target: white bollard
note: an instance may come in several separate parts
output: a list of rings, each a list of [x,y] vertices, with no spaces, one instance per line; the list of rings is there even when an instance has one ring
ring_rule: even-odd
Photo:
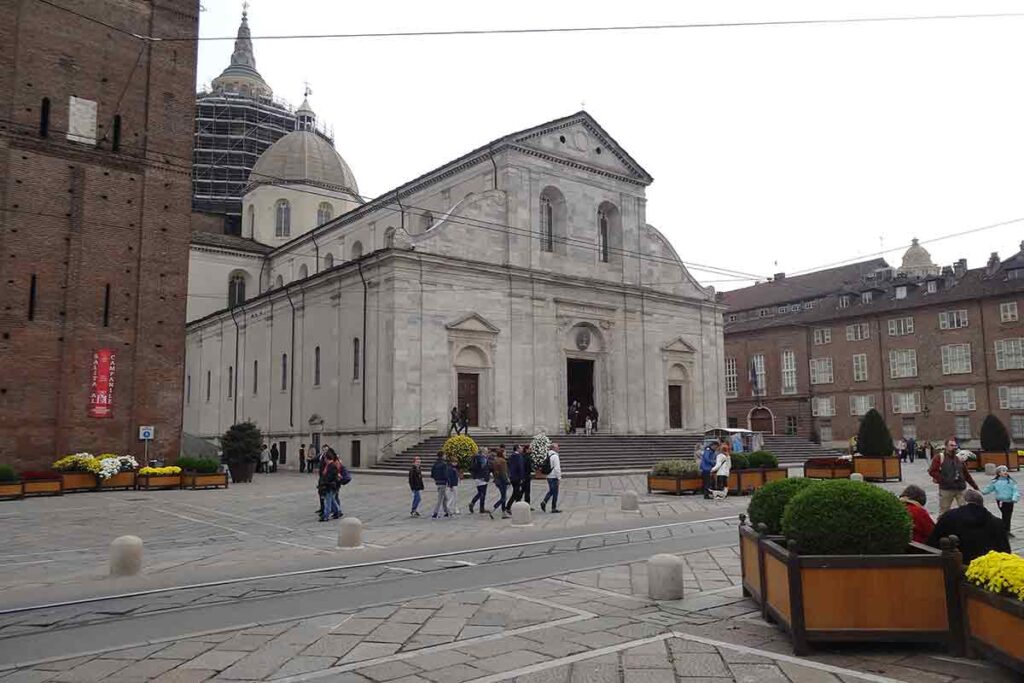
[[[651,557],[647,562],[649,591],[649,597],[653,600],[678,600],[683,598],[684,585],[683,580],[683,560],[677,556],[666,554],[659,554]]]
[[[996,472],[997,465],[994,463],[986,463],[984,469],[986,476],[995,476]]]
[[[338,536],[338,547],[343,548],[357,548],[362,547],[362,542],[361,538],[362,530],[362,523],[358,518],[352,517],[341,518]]]
[[[512,521],[512,526],[529,526],[532,522],[532,517],[530,507],[530,505],[524,501],[515,502],[511,507]]]
[[[110,576],[132,576],[139,573],[142,565],[143,551],[143,541],[137,536],[126,535],[116,538],[110,545]]]
[[[855,481],[859,481],[863,482],[864,478],[863,474],[855,472],[850,475],[850,480]]]
[[[621,511],[639,511],[638,495],[635,491],[626,491],[621,494]]]

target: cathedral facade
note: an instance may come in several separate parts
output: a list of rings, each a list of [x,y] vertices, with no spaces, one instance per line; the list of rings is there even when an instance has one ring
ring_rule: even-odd
[[[352,172],[331,145],[305,127],[272,145],[254,167],[243,203],[242,236],[195,234],[190,269],[184,431],[211,440],[237,421],[252,420],[293,458],[300,444],[330,444],[348,464],[367,466],[447,428],[452,406],[468,407],[471,431],[515,435],[563,432],[569,403],[596,407],[601,431],[638,434],[689,433],[724,424],[722,311],[712,292],[695,282],[666,238],[645,220],[645,191],[652,177],[584,111],[498,139],[366,203],[360,198]]]

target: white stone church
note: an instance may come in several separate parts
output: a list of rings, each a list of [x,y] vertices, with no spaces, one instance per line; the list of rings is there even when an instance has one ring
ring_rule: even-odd
[[[645,219],[645,189],[653,179],[589,114],[581,112],[492,141],[369,202],[362,201],[352,171],[329,143],[306,128],[280,138],[255,164],[244,199],[242,236],[194,233],[190,265],[184,431],[211,440],[239,420],[253,420],[270,440],[285,445],[291,467],[300,444],[331,444],[348,464],[365,466],[448,428],[451,407],[469,405],[471,433],[522,435],[564,432],[569,402],[597,407],[601,432],[640,434],[690,433],[725,424],[722,315],[713,293],[693,280],[670,242]],[[305,102],[299,113],[312,127],[313,113]]]

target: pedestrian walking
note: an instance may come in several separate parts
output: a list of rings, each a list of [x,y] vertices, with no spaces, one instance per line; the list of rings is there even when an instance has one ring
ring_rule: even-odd
[[[716,460],[711,472],[715,479],[716,485],[713,495],[716,500],[722,500],[728,495],[728,482],[732,463],[729,443],[723,443],[716,454]]]
[[[320,485],[322,492],[322,501],[320,521],[324,522],[328,519],[336,519],[342,516],[338,491],[341,485],[342,477],[341,465],[336,455],[330,454],[320,480]]]
[[[464,405],[459,414],[459,425],[463,434],[468,436],[468,430],[470,418],[470,407],[468,403]]]
[[[510,511],[512,504],[523,499],[524,491],[524,486],[523,481],[526,476],[525,454],[523,452],[522,447],[515,444],[507,463],[509,476],[512,487],[512,493],[506,507],[506,511]]]
[[[541,509],[546,512],[546,503],[551,500],[551,513],[559,513],[562,511],[557,509],[560,481],[562,474],[560,465],[559,446],[557,443],[552,443],[551,447],[542,466],[541,470],[546,476],[548,487],[548,491],[541,503]]]
[[[493,518],[493,513],[486,509],[486,495],[487,489],[491,476],[491,465],[490,461],[481,448],[473,459],[471,465],[471,475],[474,480],[476,488],[476,492],[469,505],[469,512],[474,513],[474,504],[479,500],[481,514],[486,513]]]
[[[421,461],[419,456],[414,456],[412,465],[409,470],[408,479],[409,485],[412,495],[411,516],[416,517],[421,517],[418,511],[421,501],[421,497],[424,486],[421,468]]]
[[[907,456],[911,464],[915,461],[915,457],[917,453],[917,443],[915,437],[911,437],[907,439]]]
[[[536,469],[531,450],[530,445],[525,445],[520,448],[524,456],[525,476],[522,482],[522,498],[526,503],[530,505],[530,510],[534,511],[531,497],[533,476]]]
[[[436,519],[443,508],[444,517],[450,517],[450,512],[448,501],[448,466],[442,451],[438,451],[436,458],[431,470],[431,478],[436,486],[437,494],[437,500],[432,514],[432,518]]]
[[[450,413],[450,422],[447,435],[451,436],[453,430],[456,435],[460,434],[461,428],[461,421],[459,411],[457,407],[453,406]]]
[[[577,402],[574,401],[569,404],[567,415],[568,431],[569,434],[575,434],[576,432],[577,419],[579,410]]]
[[[319,459],[320,453],[314,445],[311,445],[307,454],[307,472],[311,474],[315,474],[319,467]]]
[[[452,515],[456,515],[460,514],[457,500],[458,487],[461,477],[456,458],[452,456],[447,465],[447,481],[449,504],[449,508]]]
[[[267,445],[264,443],[261,448],[260,460],[258,466],[258,471],[265,473],[269,472],[270,464],[271,460],[270,455],[270,451]]]
[[[981,492],[985,494],[994,493],[997,506],[1001,513],[1003,524],[1008,537],[1015,538],[1014,534],[1010,530],[1014,504],[1020,500],[1020,490],[1015,480],[1009,476],[1009,470],[1005,465],[1001,465],[996,468],[996,476]]]
[[[592,434],[597,433],[598,429],[599,413],[595,406],[591,405],[588,412],[592,422]]]
[[[277,472],[280,455],[277,444],[275,442],[271,447],[270,452],[271,468],[270,472]]]
[[[932,458],[928,471],[928,474],[939,487],[939,505],[940,515],[949,510],[955,499],[959,507],[964,505],[964,493],[968,485],[976,491],[978,488],[964,462],[958,455],[958,444],[954,438],[949,438],[945,444],[945,448]]]
[[[306,470],[306,453],[305,444],[301,444],[299,449],[298,458],[300,470],[300,473],[304,473]]]
[[[495,510],[500,507],[503,519],[508,517],[510,503],[508,502],[507,495],[508,489],[510,482],[508,464],[505,454],[504,447],[500,447],[493,458],[491,466],[494,483],[499,492],[499,499],[494,505],[492,509]]]

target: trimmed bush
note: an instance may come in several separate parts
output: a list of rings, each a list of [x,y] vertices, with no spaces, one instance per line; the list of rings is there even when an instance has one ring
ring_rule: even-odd
[[[14,468],[10,465],[6,464],[0,464],[0,483],[14,483],[19,480]]]
[[[447,439],[442,447],[442,451],[447,459],[455,458],[459,469],[464,472],[469,471],[472,459],[478,451],[478,447],[475,441],[470,437],[466,435],[456,435]]]
[[[652,469],[651,475],[656,476],[680,477],[699,473],[699,469],[696,463],[691,460],[675,459],[669,459],[657,462]]]
[[[903,554],[911,537],[912,523],[901,502],[892,493],[867,483],[847,480],[831,480],[822,482],[797,494],[787,503],[782,520],[782,533],[787,539],[795,541],[798,553],[816,555],[870,555]]]
[[[747,512],[751,523],[755,529],[763,522],[767,527],[767,533],[778,535],[781,531],[781,522],[786,505],[793,497],[810,487],[819,485],[819,481],[802,478],[788,478],[767,483],[753,493]]]
[[[261,433],[257,426],[249,420],[232,426],[219,438],[220,442],[223,460],[228,463],[237,465],[248,462],[258,462],[262,448],[263,438]]]
[[[861,421],[857,437],[857,450],[861,455],[876,456],[891,456],[894,450],[893,441],[891,434],[881,414],[875,409],[870,409],[864,416]]]
[[[731,470],[742,470],[751,468],[752,466],[747,455],[743,453],[733,453],[731,456]]]
[[[220,466],[217,460],[212,458],[201,458],[186,456],[179,457],[176,464],[184,471],[201,474],[212,474],[217,472]]]
[[[757,451],[750,454],[749,459],[749,464],[750,468],[778,468],[778,459],[774,454],[768,451]]]
[[[1009,435],[1005,426],[997,416],[990,414],[983,421],[980,432],[981,450],[985,451],[1005,453],[1009,451],[1011,441]]]

